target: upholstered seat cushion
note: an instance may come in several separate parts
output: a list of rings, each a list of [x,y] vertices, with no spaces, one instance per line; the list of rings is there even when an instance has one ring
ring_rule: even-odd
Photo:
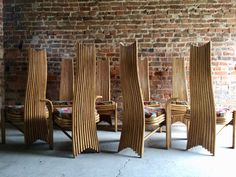
[[[232,120],[233,114],[233,110],[230,108],[223,107],[223,109],[221,106],[220,108],[216,108],[217,123],[227,123]]]
[[[64,107],[68,106],[71,106],[72,105],[72,101],[53,101],[52,103],[55,107],[66,106]]]
[[[186,101],[176,100],[177,101],[172,101],[171,104],[184,105],[188,105],[190,104]]]
[[[23,122],[24,118],[24,105],[8,105],[6,108],[6,116],[8,120]],[[49,118],[49,112],[46,106],[45,108],[46,118]]]
[[[157,101],[143,101],[144,106],[148,106],[152,105],[156,106],[160,106],[160,103]]]
[[[151,118],[155,118],[163,114],[165,114],[165,109],[160,107],[150,107],[146,106],[144,107],[145,115],[146,120],[147,119]]]
[[[216,107],[216,122],[220,124],[223,123],[228,123],[232,118],[233,114],[233,110],[231,108],[223,107]],[[186,113],[186,116],[185,116],[187,119],[191,117],[190,116],[191,111],[189,108]]]
[[[10,105],[6,107],[6,110],[8,114],[17,115],[23,115],[24,113],[24,105]]]
[[[116,103],[113,101],[96,101],[96,106],[99,105],[111,105]]]
[[[116,102],[112,101],[96,101],[96,108],[99,113],[101,113],[101,111],[115,111],[116,109]]]
[[[72,119],[72,107],[62,107],[60,108],[55,108],[54,114],[56,118],[64,119],[69,120],[71,121]],[[95,117],[97,123],[99,120],[99,115],[95,109],[95,114],[96,116]]]

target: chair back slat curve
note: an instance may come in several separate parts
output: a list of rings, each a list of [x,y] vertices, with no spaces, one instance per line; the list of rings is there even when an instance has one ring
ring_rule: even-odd
[[[188,137],[187,149],[200,145],[206,149],[213,154],[215,153],[215,147],[216,125],[216,116],[214,98],[212,83],[211,67],[210,42],[200,47],[191,46],[190,51],[190,93],[191,101],[190,99],[191,109],[191,120]]]
[[[36,50],[30,49],[29,48],[28,61],[28,76],[27,80],[26,93],[24,111],[24,121],[25,143],[27,144],[31,144],[38,139],[45,140],[43,141],[48,141],[48,135],[49,131],[48,130],[47,119],[46,110],[45,112],[46,103],[39,100],[45,100],[46,98],[47,75],[47,57],[46,50],[34,51]]]
[[[71,59],[63,59],[61,65],[61,70],[60,83],[59,100],[61,101],[65,101],[72,100],[73,98],[73,86],[74,80],[73,82],[74,76],[74,72],[73,68],[74,68],[73,64],[73,60]]]
[[[92,149],[97,152],[99,151],[99,147],[95,118],[95,95],[96,91],[95,86],[95,80],[96,70],[95,72],[96,65],[96,61],[95,44],[83,44],[77,43],[77,55],[75,63],[76,63],[75,87],[74,92],[72,111],[72,142],[73,156],[77,156],[82,152],[87,149]]]
[[[144,149],[144,133],[145,129],[144,110],[143,100],[140,85],[138,72],[137,49],[137,44],[136,42],[128,46],[124,46],[123,44],[120,44],[120,68],[121,82],[121,86],[123,101],[123,120],[122,129],[119,147],[118,151],[122,150],[129,147],[133,149],[138,155],[142,156]]]
[[[149,72],[149,63],[148,59],[144,59],[142,60],[138,60],[138,64],[139,74],[140,84],[142,92],[143,98],[146,101],[150,101],[150,89]]]
[[[173,98],[177,98],[184,101],[188,101],[187,94],[187,85],[186,81],[185,64],[184,66],[185,62],[184,59],[180,58],[174,58],[173,60],[172,69],[173,67],[172,76],[172,88],[173,86],[172,95]]]
[[[96,62],[97,67],[96,72],[96,95],[102,96],[103,97],[99,100],[105,101],[109,101],[111,100],[110,91],[110,59],[108,58],[109,59],[101,60],[101,59]]]

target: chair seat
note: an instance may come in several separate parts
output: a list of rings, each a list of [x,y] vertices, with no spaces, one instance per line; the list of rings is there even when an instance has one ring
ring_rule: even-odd
[[[155,107],[160,107],[160,103],[157,101],[143,101],[144,106]]]
[[[7,120],[11,121],[15,123],[23,123],[24,119],[24,105],[8,105],[6,108],[6,116]],[[46,106],[45,108],[46,118],[49,118],[49,112]]]
[[[160,107],[152,107],[146,106],[144,107],[145,117],[145,125],[157,125],[165,121],[165,109]]]
[[[171,104],[182,105],[188,105],[190,104],[186,101],[182,100],[175,100],[177,101],[172,101]]]
[[[60,126],[64,128],[68,128],[71,129],[72,127],[72,107],[62,107],[60,108],[55,108],[54,114],[55,120],[56,123]],[[95,109],[95,121],[96,123],[99,122],[99,115]]]
[[[171,115],[177,116],[181,116],[181,115],[183,116],[189,108],[189,104],[188,106],[187,102],[172,102],[171,105]]]
[[[230,122],[232,120],[233,116],[233,110],[231,108],[221,107],[216,107],[216,123],[219,124],[226,124]],[[188,109],[185,116],[186,119],[190,119],[190,115],[191,111],[192,110]]]
[[[112,101],[96,101],[96,108],[99,112],[100,111],[115,110],[116,108],[116,102]]]
[[[56,107],[61,107],[64,106],[62,107],[72,106],[72,101],[52,101],[53,106]]]
[[[144,108],[145,114],[145,118],[148,119],[157,117],[163,114],[165,114],[165,109],[160,107],[153,107],[145,106]]]

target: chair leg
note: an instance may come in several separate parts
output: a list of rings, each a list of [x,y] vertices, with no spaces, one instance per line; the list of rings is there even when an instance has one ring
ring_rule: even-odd
[[[166,109],[166,147],[167,149],[171,148],[171,110],[169,104]]]
[[[190,124],[190,120],[186,120],[185,118],[186,125],[186,129],[187,133],[186,131],[187,135],[187,140],[188,138],[188,136]]]
[[[236,138],[235,134],[236,130],[236,111],[234,111],[233,114],[233,138],[232,136],[233,139],[232,144],[232,148],[235,149],[236,143]]]
[[[114,119],[115,117],[115,126],[114,124],[115,128],[115,132],[119,131],[118,130],[118,122],[117,109],[117,104],[116,107],[114,114],[115,114]]]
[[[48,139],[49,143],[48,141],[49,145],[49,147],[52,151],[54,147],[53,146],[53,115],[52,111],[53,113],[52,107],[53,106],[49,107],[49,132]]]
[[[6,133],[5,124],[5,109],[1,109],[1,134],[2,144],[5,144],[6,142],[6,136],[5,131]]]

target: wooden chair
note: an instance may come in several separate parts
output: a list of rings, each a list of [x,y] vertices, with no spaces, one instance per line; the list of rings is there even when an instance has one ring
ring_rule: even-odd
[[[59,107],[61,107],[72,106],[72,102],[74,89],[74,69],[73,60],[71,59],[63,59],[61,63],[61,67],[60,82],[59,99],[58,101],[52,101],[54,108]]]
[[[187,87],[185,69],[185,63],[184,59],[179,58],[179,59],[174,58],[172,61],[172,98],[174,99],[171,104],[171,120],[172,124],[176,122],[181,122],[187,125],[187,123],[185,119],[184,118],[184,114],[185,116],[187,109],[188,111],[189,105],[187,95]]]
[[[60,85],[59,100],[66,101],[71,100],[73,99],[73,95],[74,79],[74,73],[73,60],[71,59],[63,59],[61,65],[61,76]]]
[[[15,127],[19,130],[24,133],[25,139],[25,143],[28,145],[34,142],[39,139],[45,141],[49,143],[51,150],[53,147],[53,141],[52,108],[53,110],[52,103],[46,99],[47,72],[47,55],[45,50],[36,51],[32,49],[29,49],[28,62],[28,75],[26,89],[26,93],[24,105],[12,105],[6,106],[5,111],[2,111],[3,115],[2,133],[2,140],[5,144],[5,122],[9,123]]]
[[[140,82],[138,72],[137,48],[137,44],[136,42],[129,46],[125,46],[122,44],[120,44],[120,67],[121,81],[121,85],[123,100],[123,122],[120,141],[118,152],[122,150],[129,147],[133,149],[141,158],[144,151],[144,141],[158,130],[165,122],[167,126],[166,137],[166,145],[168,149],[170,146],[170,138],[169,134],[170,130],[170,118],[168,115],[170,115],[170,111],[167,111],[167,116],[165,114],[165,110],[161,108],[149,107],[144,106],[142,94],[140,86]],[[147,135],[145,137],[145,126],[155,126],[155,129]]]
[[[111,100],[110,87],[110,60],[108,59],[104,60],[99,60],[97,61],[96,72],[96,94],[103,97],[96,101],[96,108],[100,116],[100,120],[104,120],[111,124],[112,126],[112,122],[111,117],[113,116],[115,121],[114,126],[115,124],[115,130],[116,132],[118,127],[117,108],[117,103]]]
[[[216,136],[218,132],[219,132],[231,122],[233,123],[233,148],[235,148],[235,112],[232,116],[232,111],[225,109],[217,110],[215,106],[213,90],[212,86],[211,65],[210,42],[202,46],[198,47],[192,45],[190,49],[190,93],[191,103],[190,101],[191,108],[185,117],[190,123],[187,145],[187,150],[195,146],[200,145],[205,148],[211,153],[215,156],[215,148]]]
[[[95,86],[95,75],[96,61],[95,46],[91,45],[77,44],[77,55],[75,63],[76,64],[76,68],[75,83],[73,99],[73,107],[56,108],[57,110],[55,114],[55,122],[63,131],[68,137],[72,139],[72,143],[73,155],[74,157],[78,155],[82,152],[87,149],[92,149],[98,152],[99,148],[98,139],[96,131],[96,124],[99,120],[99,116],[96,112],[95,107],[95,92],[96,94]],[[72,131],[72,136],[66,131],[68,130]]]
[[[153,107],[160,107],[160,103],[159,102],[154,100],[150,100],[150,88],[149,71],[149,63],[148,59],[141,59],[143,60],[138,60],[138,71],[140,83],[142,93],[144,102],[144,105],[147,105]]]

